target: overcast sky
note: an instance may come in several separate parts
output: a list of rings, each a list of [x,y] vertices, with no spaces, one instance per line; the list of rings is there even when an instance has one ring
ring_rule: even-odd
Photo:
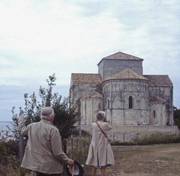
[[[67,95],[71,72],[82,72],[97,73],[97,64],[102,57],[109,55],[115,52],[120,51],[140,57],[144,59],[144,74],[168,74],[174,83],[174,105],[180,108],[180,78],[179,74],[180,60],[180,0],[7,0],[0,0],[0,120],[11,120],[10,110],[13,105],[20,106],[23,102],[23,96],[24,92],[31,92],[38,89],[40,85],[43,85],[48,75],[55,73],[57,77],[57,85],[63,94]]]

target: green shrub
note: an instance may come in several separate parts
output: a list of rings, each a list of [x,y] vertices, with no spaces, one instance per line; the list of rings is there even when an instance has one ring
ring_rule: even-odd
[[[146,137],[146,135],[140,138],[136,138],[134,141],[134,144],[143,145],[157,144],[161,144],[176,143],[180,143],[180,136],[178,135],[170,134],[154,133],[155,134],[147,135]]]
[[[84,164],[86,160],[88,153],[89,146],[90,142],[90,137],[88,136],[83,136],[81,137],[77,137],[69,138],[68,141],[68,150],[67,150],[69,155],[75,160],[77,160],[81,163]]]
[[[180,130],[180,109],[177,109],[175,106],[174,109],[174,120],[176,127],[177,125]]]
[[[117,141],[113,141],[111,144],[116,146],[121,145],[143,145],[160,144],[176,143],[180,143],[180,136],[178,135],[170,134],[154,133],[155,134],[140,136],[142,137],[137,137],[137,138],[130,142],[123,142]]]
[[[18,145],[15,141],[11,140],[7,141],[1,141],[0,144],[0,155],[1,161],[0,159],[0,164],[6,164],[10,161],[8,160],[16,160],[15,158],[17,157],[18,153]]]
[[[20,164],[18,160],[17,159],[18,147],[17,143],[13,140],[8,140],[10,141],[0,141],[0,175],[7,176],[17,176],[19,171],[19,166]]]
[[[122,142],[118,141],[114,141],[112,142],[111,143],[112,146],[127,145],[137,145],[133,142]]]

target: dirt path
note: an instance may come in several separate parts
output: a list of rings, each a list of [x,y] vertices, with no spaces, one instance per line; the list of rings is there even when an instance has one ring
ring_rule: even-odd
[[[114,146],[113,149],[116,163],[114,167],[110,169],[108,169],[108,176],[180,176],[180,144],[168,144],[164,145],[160,145],[138,146]],[[84,176],[91,176],[88,173],[90,172],[91,168],[86,168],[86,175]]]
[[[114,167],[110,170],[109,171],[109,175],[116,176],[180,176],[180,144],[169,144],[165,145],[161,145],[141,146],[119,146],[113,147],[115,158],[116,163]]]

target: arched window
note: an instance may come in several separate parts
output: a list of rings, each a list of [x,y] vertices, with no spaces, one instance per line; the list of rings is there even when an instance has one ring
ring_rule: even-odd
[[[156,111],[154,109],[153,114],[154,120],[156,117]]]
[[[98,109],[101,110],[102,109],[101,104],[100,102],[98,105]]]
[[[110,100],[108,98],[107,103],[107,109],[110,109]]]
[[[133,97],[131,96],[129,96],[129,109],[132,109],[133,107]]]

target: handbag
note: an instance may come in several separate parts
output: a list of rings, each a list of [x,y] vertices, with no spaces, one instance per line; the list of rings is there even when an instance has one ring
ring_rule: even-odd
[[[111,140],[110,140],[105,132],[98,123],[97,121],[96,123],[98,127],[101,131],[109,143],[111,143]]]

